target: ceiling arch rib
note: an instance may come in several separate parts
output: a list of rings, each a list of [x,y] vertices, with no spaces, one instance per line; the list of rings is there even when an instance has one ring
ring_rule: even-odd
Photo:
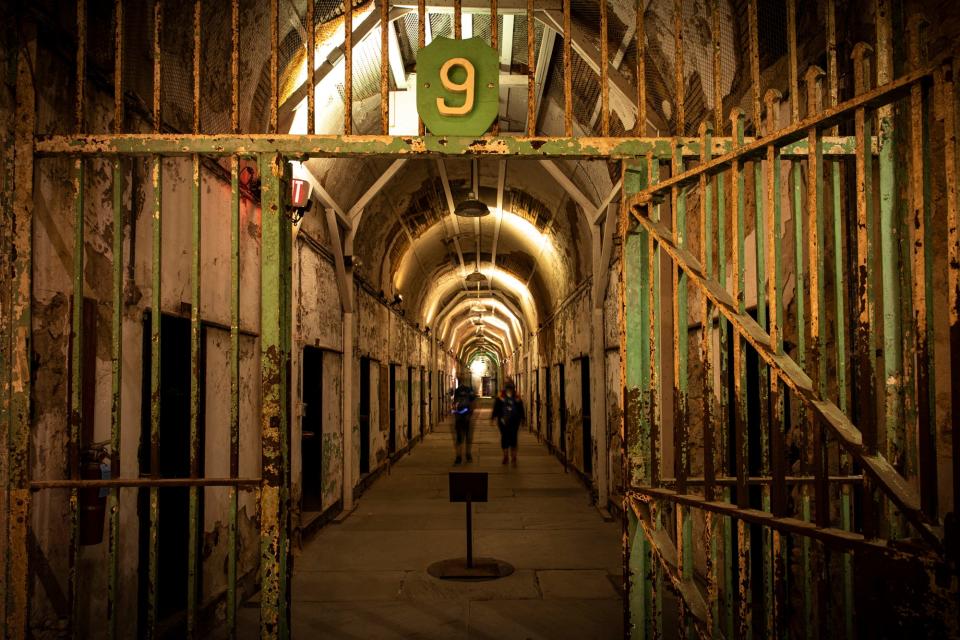
[[[504,317],[509,323],[518,344],[522,344],[525,333],[523,318],[518,309],[508,299],[505,303],[495,296],[496,292],[486,291],[481,298],[459,294],[444,309],[438,316],[435,325],[439,330],[438,334],[440,338],[446,340],[450,329],[456,319],[467,313],[473,313],[473,307],[479,304],[485,308],[484,314],[488,316],[492,314]]]
[[[498,354],[501,361],[503,361],[508,353],[500,340],[495,336],[487,336],[483,338],[476,336],[472,336],[465,341],[457,350],[456,352],[461,361],[465,360],[465,355],[472,346],[479,345],[494,349]]]
[[[472,317],[466,317],[456,326],[453,333],[452,344],[456,344],[460,343],[470,336],[475,334],[479,331],[486,335],[495,334],[501,337],[505,347],[508,347],[508,352],[513,352],[516,348],[516,344],[506,324],[494,318],[487,318],[482,325],[475,324]]]

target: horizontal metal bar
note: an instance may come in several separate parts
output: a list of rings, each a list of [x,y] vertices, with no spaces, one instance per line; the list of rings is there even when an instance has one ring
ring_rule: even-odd
[[[839,476],[831,476],[827,479],[831,482],[842,484],[854,484],[863,482],[863,475],[841,475]],[[784,479],[787,484],[803,484],[812,483],[816,480],[814,476],[786,476]],[[772,476],[753,476],[747,478],[747,484],[754,485],[762,485],[772,483]],[[718,476],[713,480],[716,484],[732,486],[736,484],[737,480],[736,476]],[[700,476],[698,477],[688,477],[685,481],[690,485],[702,485],[705,481],[704,477]],[[676,483],[676,478],[662,478],[660,481],[663,485],[670,486]]]
[[[868,550],[894,557],[915,559],[924,556],[930,557],[932,561],[936,556],[929,554],[917,553],[917,546],[911,546],[909,552],[892,546],[890,542],[880,539],[866,538],[861,534],[841,529],[826,527],[817,527],[814,523],[795,518],[777,517],[770,512],[757,509],[739,507],[735,504],[718,501],[707,501],[701,496],[678,493],[670,489],[649,487],[635,487],[628,495],[632,507],[638,514],[642,513],[641,506],[653,499],[660,499],[687,506],[701,509],[750,523],[765,526],[785,533],[809,537],[829,544],[839,550]]]
[[[694,182],[703,172],[712,175],[725,171],[734,159],[746,160],[764,156],[768,145],[783,147],[806,136],[811,128],[824,129],[837,124],[844,118],[852,118],[857,108],[874,108],[885,105],[907,94],[912,86],[918,82],[931,81],[935,70],[948,58],[944,56],[936,63],[920,70],[909,73],[885,85],[859,95],[843,103],[757,139],[737,149],[649,187],[643,194],[649,196],[658,192],[668,191],[670,188]]]
[[[526,14],[526,0],[499,0],[497,7],[497,15],[512,14]],[[461,0],[461,12],[467,13],[490,14],[490,0]],[[426,3],[425,8],[428,13],[453,13],[453,0],[432,0]],[[536,5],[537,10],[561,10],[561,0],[537,0]],[[401,0],[390,4],[393,8],[417,9],[417,3],[410,0]]]
[[[842,444],[877,481],[880,489],[888,495],[910,522],[927,541],[937,549],[941,548],[941,536],[937,529],[920,510],[919,496],[909,482],[902,477],[886,458],[878,453],[865,450],[861,432],[833,402],[818,397],[808,374],[789,355],[770,349],[770,336],[752,317],[739,311],[737,303],[722,285],[705,276],[697,260],[688,250],[676,246],[672,238],[672,232],[660,222],[656,222],[641,214],[638,207],[632,207],[633,217],[654,235],[663,249],[728,319],[736,332],[750,344],[764,362],[771,367],[802,403],[814,410],[815,414],[831,429]]]
[[[35,491],[49,489],[72,488],[81,488],[164,487],[220,486],[254,487],[260,485],[261,478],[154,478],[145,477],[141,478],[87,479],[77,480],[66,479],[62,480],[35,480],[30,482],[30,490]]]
[[[664,159],[671,158],[672,138],[639,137],[542,137],[507,136],[461,137],[416,136],[252,134],[244,135],[229,134],[207,135],[172,134],[98,134],[88,135],[39,136],[36,141],[36,155],[160,155],[171,156],[197,154],[220,156],[233,155],[250,156],[260,153],[280,153],[292,158],[409,155],[435,157],[477,155],[585,158],[602,157],[625,159],[652,155]],[[851,155],[856,149],[853,137],[823,137],[824,155]],[[693,137],[681,137],[676,141],[686,159],[700,156],[700,140]],[[733,146],[731,138],[713,138],[711,154],[727,158]],[[807,143],[805,139],[786,145],[780,153],[785,156],[806,156]]]

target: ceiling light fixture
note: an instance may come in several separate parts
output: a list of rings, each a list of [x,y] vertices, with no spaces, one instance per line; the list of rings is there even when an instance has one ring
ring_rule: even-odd
[[[490,211],[486,204],[481,201],[471,197],[457,204],[454,211],[456,216],[468,218],[479,218],[489,215]]]

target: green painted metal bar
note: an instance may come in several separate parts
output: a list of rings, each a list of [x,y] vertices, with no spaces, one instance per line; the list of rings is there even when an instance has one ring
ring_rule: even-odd
[[[157,156],[152,159],[152,187],[153,191],[152,212],[152,262],[151,307],[150,440],[150,479],[160,479],[160,446],[161,394],[162,286],[162,158]],[[150,487],[149,492],[148,577],[147,631],[151,638],[155,634],[157,622],[159,557],[159,487]]]
[[[121,413],[123,292],[123,246],[124,234],[123,187],[122,158],[114,158],[112,164],[113,193],[112,298],[111,368],[112,372],[110,450],[112,479],[120,476]],[[120,516],[120,488],[113,488],[108,495],[107,510],[109,517],[109,552],[107,610],[107,623],[108,635],[112,638],[117,636],[118,612],[116,606],[118,591]]]
[[[631,640],[645,640],[652,637],[650,623],[652,616],[649,598],[652,569],[650,562],[651,549],[632,509],[626,509],[629,520],[628,536],[631,541],[630,547],[629,564],[630,576],[629,603],[630,619],[629,636]]]
[[[231,290],[230,373],[230,474],[232,478],[239,477],[239,456],[240,402],[239,397],[240,375],[239,341],[240,331],[240,207],[239,184],[239,158],[234,155],[231,159]],[[227,627],[231,638],[236,636],[238,545],[238,491],[231,486],[229,493],[227,587]]]
[[[74,160],[74,214],[73,281],[70,358],[70,425],[68,455],[69,474],[72,479],[80,479],[80,450],[83,416],[83,321],[84,299],[84,187],[85,178],[84,161],[81,157]],[[79,521],[79,491],[73,488],[70,493],[70,537],[68,599],[70,610],[71,632],[75,634],[79,627],[79,569],[78,564],[80,548]]]
[[[879,145],[877,158],[879,198],[877,202],[881,261],[882,337],[883,343],[884,417],[886,452],[902,451],[904,446],[904,425],[906,421],[904,395],[907,385],[901,329],[903,323],[902,308],[898,301],[903,299],[901,285],[901,273],[908,270],[900,268],[899,245],[903,236],[898,218],[897,186],[899,182],[896,157],[897,133],[894,126],[893,105],[881,105],[877,111],[877,137]],[[876,75],[878,86],[890,82],[893,77],[892,9],[890,0],[875,0],[877,42]],[[888,512],[887,535],[899,538],[902,534],[898,520],[892,512]]]
[[[435,157],[451,157],[475,155],[621,159],[632,160],[652,152],[659,158],[672,158],[671,139],[663,137],[546,137],[500,136],[466,137],[357,135],[242,134],[236,133],[203,135],[181,134],[127,134],[47,135],[36,137],[36,153],[40,156],[63,155],[105,156],[112,155],[143,155],[188,156],[194,153],[212,156],[228,156],[234,154],[250,156],[260,153],[280,153],[299,159],[314,157],[394,157],[400,155]],[[824,155],[852,155],[854,146],[852,136],[823,139]],[[783,143],[781,154],[785,156],[806,156],[806,139],[791,139]],[[684,158],[699,157],[699,140],[695,137],[680,137]],[[731,153],[731,138],[714,137],[711,155],[722,156]],[[747,137],[746,142],[752,145],[755,139]]]
[[[201,221],[201,208],[200,201],[201,185],[200,156],[195,154],[192,159],[191,204],[191,302],[190,325],[190,393],[189,458],[191,478],[200,478],[200,427],[201,363]],[[199,488],[192,485],[189,490],[188,556],[187,585],[187,636],[194,637],[198,633],[196,615],[199,602],[199,562],[198,547],[200,535]]]
[[[283,272],[289,267],[290,258],[283,235],[289,235],[289,222],[285,212],[281,183],[284,162],[281,155],[263,154],[258,157],[261,179],[262,234],[261,257],[261,376],[262,398],[261,417],[262,483],[260,499],[261,528],[260,533],[260,574],[261,592],[260,615],[260,637],[271,639],[280,638],[286,623],[280,620],[286,616],[286,606],[282,599],[281,582],[283,578],[281,566],[284,552],[282,535],[285,513],[283,502],[284,469],[283,434],[288,427],[285,394],[286,361],[289,351],[284,324],[288,323],[290,310],[282,305],[287,296],[282,289],[288,284]]]

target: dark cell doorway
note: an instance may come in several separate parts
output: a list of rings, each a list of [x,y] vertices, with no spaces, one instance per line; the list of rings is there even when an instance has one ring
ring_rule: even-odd
[[[387,389],[388,396],[389,418],[388,451],[391,455],[395,453],[397,448],[396,433],[397,412],[396,401],[396,380],[397,364],[389,364],[389,377]]]
[[[426,374],[425,369],[421,368],[420,370],[419,389],[420,405],[419,420],[419,430],[422,437],[425,433],[425,416],[428,414],[429,410],[428,402],[426,398],[427,393],[426,384]]]
[[[414,371],[413,367],[407,367],[407,409],[406,432],[406,437],[408,445],[413,441],[413,408],[414,404],[413,383]]]
[[[535,407],[535,418],[536,432],[539,434],[541,430],[541,406],[540,383],[540,375],[538,369],[534,371],[534,387],[533,391],[535,397],[534,401]]]
[[[190,434],[191,326],[189,319],[162,314],[161,318],[160,375],[160,439],[158,469],[161,478],[190,478]],[[187,603],[189,520],[189,489],[185,487],[158,488],[159,523],[157,545],[159,558],[156,595],[157,601],[158,633],[159,637],[183,637],[185,633],[185,614]],[[147,567],[149,560],[149,489],[142,489],[138,495],[138,513],[140,524],[139,546],[140,566]],[[141,445],[139,458],[141,473],[147,475],[152,473],[150,445],[150,403],[144,403],[141,412]],[[148,311],[143,322],[143,378],[148,398],[152,363],[151,342],[152,319]],[[144,569],[139,577],[141,612],[140,620],[146,623],[147,573]],[[201,405],[199,425],[199,475],[203,478],[203,399],[201,390]],[[201,330],[200,389],[205,387],[204,345],[206,332]],[[203,494],[201,490],[199,513],[203,522]]]
[[[545,380],[545,400],[546,410],[545,415],[546,425],[546,436],[548,443],[552,443],[553,425],[552,389],[551,370],[548,366],[544,368]]]
[[[591,400],[591,387],[590,364],[589,358],[585,356],[580,359],[581,373],[581,390],[582,424],[583,472],[588,475],[592,475],[592,464],[593,460]]]
[[[559,447],[561,452],[566,456],[566,436],[567,418],[565,384],[565,366],[562,362],[558,364],[558,404],[559,432]]]
[[[365,474],[370,472],[370,418],[371,408],[370,359],[363,356],[360,360],[360,395],[359,408],[360,450],[359,473]]]
[[[323,419],[322,415],[323,375],[323,350],[313,347],[303,347],[301,400],[303,407],[301,421],[302,439],[301,446],[302,480],[302,508],[303,512],[318,511],[322,510],[322,483],[323,479],[322,460],[322,431]]]

